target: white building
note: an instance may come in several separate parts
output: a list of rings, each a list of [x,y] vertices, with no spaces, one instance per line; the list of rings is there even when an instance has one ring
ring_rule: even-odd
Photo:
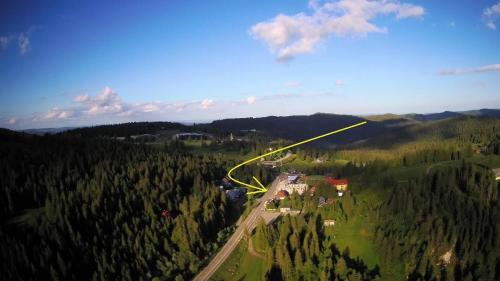
[[[324,220],[324,226],[334,226],[335,224],[335,220]]]
[[[294,193],[292,192],[296,192],[300,195],[301,195],[305,192],[307,188],[307,184],[303,183],[299,183],[295,184],[285,184],[283,190],[285,190],[290,194]]]
[[[296,192],[300,195],[301,195],[306,191],[308,186],[305,182],[304,176],[303,175],[293,174],[289,174],[286,179],[284,185],[282,189],[287,191],[290,195],[291,193]]]
[[[287,207],[281,207],[280,210],[281,214],[282,213],[290,212],[291,208]]]
[[[495,168],[497,169],[493,169],[493,172],[495,176],[495,178],[497,181],[500,180],[500,168]]]

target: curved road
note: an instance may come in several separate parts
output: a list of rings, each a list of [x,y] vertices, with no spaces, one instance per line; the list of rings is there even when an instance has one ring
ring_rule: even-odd
[[[275,179],[271,186],[265,194],[258,200],[258,204],[250,213],[245,219],[237,228],[236,230],[223,247],[204,269],[192,280],[195,281],[208,281],[212,275],[216,272],[237,246],[240,241],[243,237],[245,232],[245,228],[247,228],[250,234],[256,226],[258,222],[260,217],[265,213],[264,206],[264,202],[272,198],[276,192],[277,185],[279,179]]]

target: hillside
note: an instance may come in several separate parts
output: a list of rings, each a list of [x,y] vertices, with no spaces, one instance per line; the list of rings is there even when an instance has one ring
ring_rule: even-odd
[[[281,138],[293,140],[299,140],[309,138],[364,121],[365,119],[357,116],[329,114],[318,113],[313,115],[305,116],[287,116],[281,117],[273,116],[258,118],[249,118],[227,119],[215,121],[209,124],[200,126],[209,131],[222,135],[243,130],[249,130],[253,129],[267,136],[274,138]],[[354,129],[345,134],[341,134],[326,138],[318,143],[339,145],[357,141],[368,138],[386,131],[386,127],[382,124],[378,122],[370,122],[361,128]]]
[[[114,124],[80,128],[69,130],[63,133],[64,134],[76,136],[89,137],[105,136],[110,137],[124,137],[133,135],[148,134],[154,134],[164,130],[179,130],[188,131],[190,127],[179,123],[165,122],[129,122],[131,123]]]
[[[463,116],[456,118],[452,118],[436,121],[420,123],[415,123],[398,127],[394,127],[382,134],[377,135],[365,142],[358,145],[367,148],[393,148],[402,144],[425,140],[430,140],[434,141],[439,140],[449,140],[463,142],[471,142],[475,144],[485,144],[500,132],[500,119],[487,117],[481,117]]]

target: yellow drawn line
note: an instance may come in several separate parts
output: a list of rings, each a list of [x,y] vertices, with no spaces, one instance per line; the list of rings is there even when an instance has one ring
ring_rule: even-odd
[[[266,189],[263,184],[254,176],[253,175],[253,179],[261,186],[259,187],[254,186],[254,188],[255,188],[259,189],[257,191],[247,192],[248,195],[253,194],[266,192],[267,191],[267,187]]]
[[[357,123],[337,130],[327,133],[311,138],[307,139],[291,145],[281,148],[275,150],[255,157],[245,161],[237,165],[230,169],[227,175],[233,181],[241,185],[259,190],[246,193],[249,194],[258,193],[267,191],[267,189],[259,182],[257,178],[253,177],[253,179],[262,187],[255,186],[238,180],[234,178],[231,174],[233,171],[242,166],[257,160],[263,157],[265,157],[281,151],[289,149],[294,147],[326,137],[335,134],[357,127],[363,125],[367,123],[367,121],[362,121],[364,122]]]

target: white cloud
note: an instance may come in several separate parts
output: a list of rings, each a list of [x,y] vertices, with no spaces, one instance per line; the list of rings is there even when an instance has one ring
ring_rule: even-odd
[[[3,50],[7,49],[8,45],[9,45],[13,38],[12,36],[0,36],[0,48]]]
[[[16,34],[8,35],[4,36],[0,36],[0,49],[2,50],[6,50],[12,41],[18,40],[17,41],[17,42],[20,54],[23,55],[27,54],[30,50],[31,49],[30,38],[31,34],[38,29],[39,29],[39,26],[31,26],[27,31]]]
[[[13,117],[11,118],[9,118],[6,123],[10,125],[16,124],[17,120],[17,118]]]
[[[485,21],[487,27],[494,30],[496,29],[496,22],[500,17],[500,0],[499,2],[495,4],[490,7],[487,7],[483,12],[483,17]]]
[[[200,105],[202,109],[208,109],[214,106],[214,101],[211,99],[203,99],[205,100],[201,101]]]
[[[346,83],[342,80],[336,80],[335,85],[340,86],[346,85],[344,84]]]
[[[331,92],[323,92],[321,93],[281,93],[269,95],[260,96],[256,97],[255,96],[256,100],[283,100],[288,99],[307,98],[322,97],[331,96],[335,94]]]
[[[65,111],[61,111],[58,116],[59,119],[64,119],[69,118],[73,116],[73,111],[63,110]]]
[[[17,127],[19,123],[26,127],[30,123],[37,123],[30,126],[51,126],[63,124],[68,125],[72,123],[77,124],[100,122],[97,120],[108,120],[104,122],[110,122],[110,120],[124,121],[129,120],[147,120],[152,118],[150,117],[173,118],[189,115],[196,116],[201,116],[221,111],[210,111],[207,109],[217,108],[223,111],[229,108],[234,110],[236,107],[249,106],[261,101],[265,102],[290,99],[309,99],[319,97],[325,97],[333,95],[331,92],[315,93],[285,93],[257,96],[249,96],[242,100],[236,101],[226,101],[216,102],[210,98],[198,100],[179,102],[154,101],[137,103],[126,102],[111,87],[106,87],[101,91],[95,95],[84,94],[76,96],[72,99],[74,103],[68,107],[55,107],[45,112],[34,114],[32,118],[17,119],[13,119]],[[0,123],[14,125],[14,123],[8,123],[8,118],[0,118]]]
[[[74,111],[67,109],[62,109],[55,107],[47,112],[40,115],[35,116],[32,120],[36,122],[41,121],[50,121],[61,120],[70,118],[74,116]]]
[[[246,98],[246,103],[250,105],[254,104],[256,102],[257,98],[255,96],[251,96]]]
[[[356,36],[362,36],[373,32],[384,33],[388,30],[384,27],[379,27],[370,21],[381,15],[395,14],[397,19],[416,17],[421,17],[425,12],[423,7],[411,4],[401,3],[396,0],[351,0],[327,1],[323,4],[314,0],[309,2],[309,6],[314,12],[310,15],[301,12],[292,16],[281,14],[270,20],[258,23],[251,27],[250,32],[253,38],[265,42],[280,62],[291,60],[297,55],[307,53],[312,53],[320,42],[332,34],[340,37],[349,35]]]
[[[101,92],[94,96],[86,94],[73,97],[74,106],[66,108],[60,108],[56,107],[44,113],[36,114],[32,121],[46,121],[59,120],[79,117],[96,118],[99,116],[116,117],[124,117],[143,114],[150,114],[174,112],[181,112],[188,108],[198,108],[207,109],[212,108],[215,104],[214,100],[210,99],[195,101],[175,103],[163,102],[155,102],[133,103],[124,102],[120,96],[114,90],[109,87],[105,87]]]
[[[438,72],[440,75],[458,75],[474,73],[493,72],[499,72],[500,70],[500,64],[491,64],[493,65],[489,65],[472,68],[452,69],[448,69],[442,70]]]
[[[122,101],[118,95],[109,87],[105,87],[102,92],[98,94],[94,99],[90,99],[86,102],[89,107],[86,113],[93,114],[98,114],[121,113],[126,111],[127,107]]]
[[[30,50],[30,39],[28,34],[22,33],[21,33],[18,38],[18,43],[19,49],[21,54],[24,55]]]
[[[160,109],[160,105],[156,103],[147,103],[142,105],[142,111],[146,113],[153,112],[158,112]]]
[[[82,103],[87,102],[90,98],[91,97],[87,94],[83,94],[85,95],[79,95],[74,97],[73,101],[78,103]]]

